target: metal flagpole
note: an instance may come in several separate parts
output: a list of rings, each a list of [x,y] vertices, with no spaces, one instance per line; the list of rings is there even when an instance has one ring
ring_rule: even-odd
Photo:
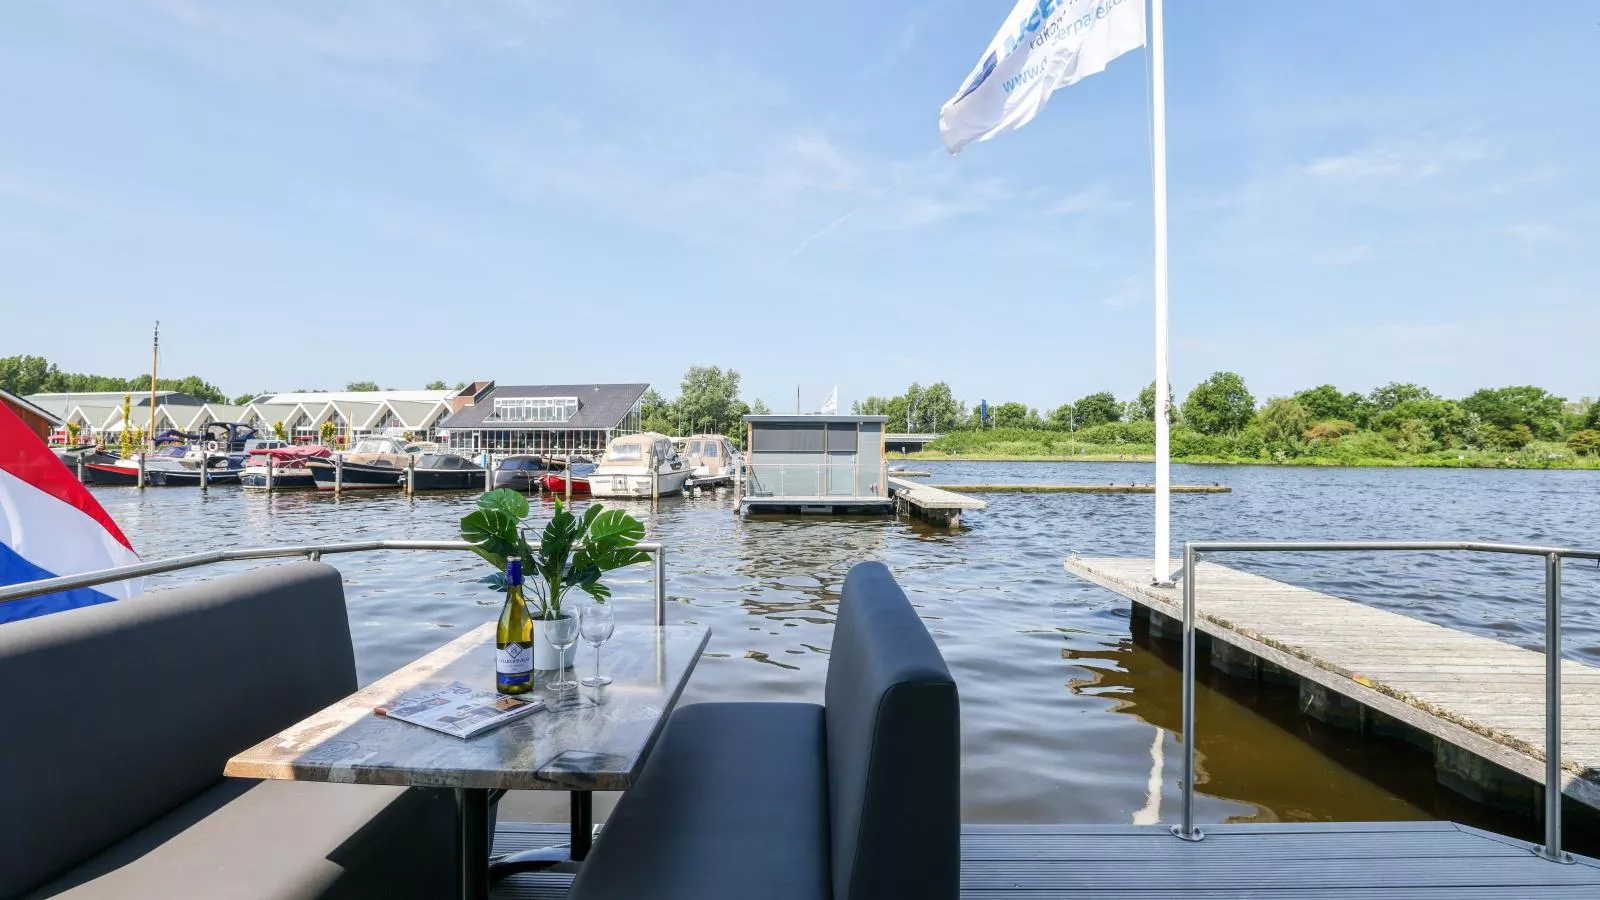
[[[1170,486],[1168,330],[1167,192],[1164,75],[1163,0],[1151,0],[1152,109],[1154,241],[1155,347],[1155,528],[1152,581],[1159,584],[1170,583]]]

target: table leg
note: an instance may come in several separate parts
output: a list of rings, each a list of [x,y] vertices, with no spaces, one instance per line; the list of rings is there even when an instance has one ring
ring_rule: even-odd
[[[570,824],[570,858],[577,863],[586,859],[592,844],[593,826],[593,812],[592,793],[588,791],[572,791],[570,795],[571,801]]]
[[[496,858],[489,863],[489,877],[493,882],[520,873],[546,870],[564,863],[579,863],[586,857],[592,845],[593,821],[592,793],[588,791],[571,791],[569,845],[536,848]]]
[[[456,815],[458,895],[463,900],[487,900],[490,879],[488,866],[491,837],[489,830],[489,790],[456,788]]]

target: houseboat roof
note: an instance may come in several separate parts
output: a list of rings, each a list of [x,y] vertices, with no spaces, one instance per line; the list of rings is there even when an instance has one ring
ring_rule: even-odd
[[[886,423],[889,417],[882,415],[835,415],[813,414],[747,414],[742,417],[743,421],[758,425],[763,424],[806,423]]]

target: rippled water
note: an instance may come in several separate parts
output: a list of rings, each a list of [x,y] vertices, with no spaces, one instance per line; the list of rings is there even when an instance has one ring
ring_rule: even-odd
[[[1000,494],[953,532],[912,521],[838,518],[739,518],[730,495],[627,505],[668,548],[669,621],[711,626],[711,644],[686,693],[687,701],[730,698],[821,700],[837,592],[850,565],[871,558],[890,564],[926,620],[961,686],[964,743],[963,812],[967,822],[1171,822],[1177,811],[1178,659],[1135,632],[1126,600],[1063,572],[1067,553],[1145,555],[1150,542],[1153,501],[1149,495]],[[1600,472],[1381,470],[1177,466],[1174,481],[1230,484],[1232,494],[1173,497],[1174,539],[1283,538],[1475,539],[1593,546],[1600,543]],[[1444,817],[1505,827],[1506,823],[1434,786],[1428,758],[1398,746],[1375,746],[1299,717],[1290,696],[1266,688],[1245,695],[1204,690],[1199,695],[1200,820],[1393,819]],[[473,496],[246,494],[233,490],[96,488],[96,493],[147,558],[221,547],[384,538],[451,538]],[[1536,558],[1406,554],[1238,557],[1231,562],[1292,582],[1537,649],[1542,639],[1542,564]],[[362,680],[374,679],[496,615],[499,599],[472,582],[484,571],[474,556],[390,551],[330,559],[343,571]],[[919,463],[938,482],[1122,482],[1151,480],[1149,464]],[[1566,650],[1572,659],[1600,665],[1600,571],[1573,562],[1566,570]],[[649,569],[614,576],[619,621],[646,624],[651,620]],[[216,575],[217,568],[156,579],[166,584]]]

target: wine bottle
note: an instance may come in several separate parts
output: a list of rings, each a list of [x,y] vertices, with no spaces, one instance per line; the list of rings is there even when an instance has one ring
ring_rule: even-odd
[[[498,622],[496,633],[496,689],[501,694],[525,694],[533,689],[533,623],[523,593],[523,577],[520,557],[508,557],[506,574],[507,597]]]

